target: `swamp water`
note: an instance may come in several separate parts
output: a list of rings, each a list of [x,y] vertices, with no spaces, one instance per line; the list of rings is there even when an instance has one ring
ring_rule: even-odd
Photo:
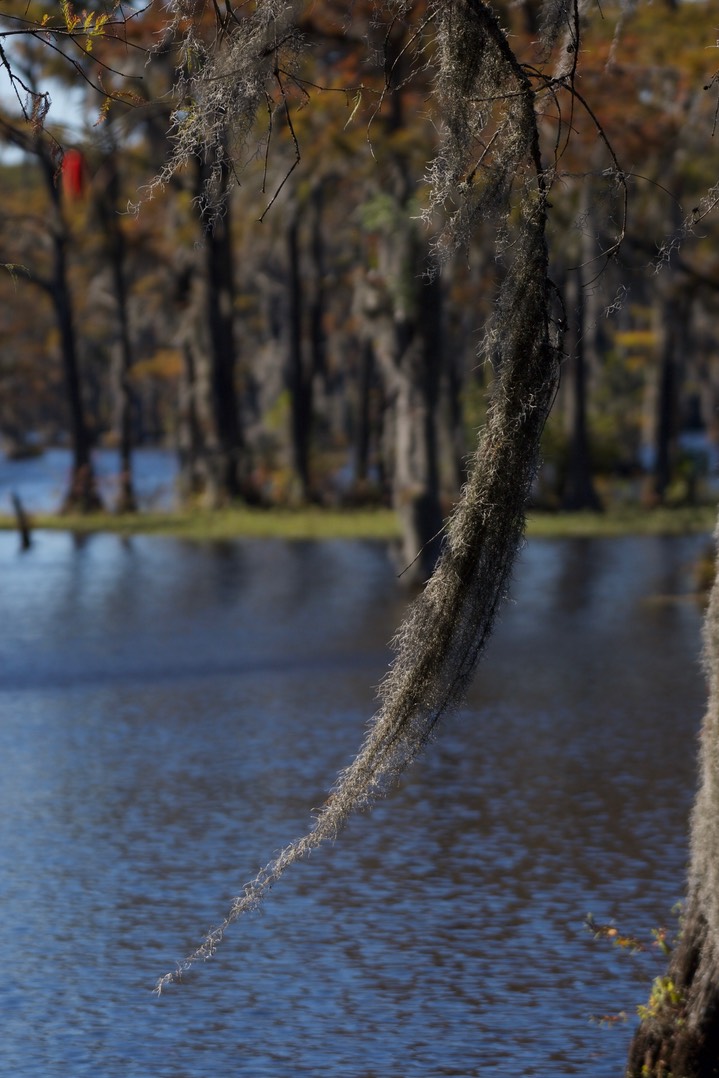
[[[25,509],[31,512],[53,513],[58,511],[68,488],[72,462],[72,455],[69,449],[51,448],[36,456],[21,460],[9,460],[0,453],[0,513],[7,514],[12,512],[11,492],[18,494]],[[177,476],[177,454],[171,450],[159,448],[138,448],[133,451],[133,484],[138,505],[143,509],[166,510],[175,506],[175,487]],[[112,506],[117,498],[119,487],[119,473],[121,466],[118,451],[109,449],[94,449],[92,458],[99,492],[107,505]]]
[[[600,1029],[590,1016],[635,1009],[662,961],[593,941],[582,924],[586,912],[648,938],[681,895],[688,813],[694,788],[696,736],[705,694],[699,664],[701,610],[686,593],[692,561],[707,543],[703,538],[530,542],[518,565],[513,590],[465,711],[444,723],[436,742],[372,812],[355,818],[339,841],[288,872],[259,912],[234,924],[214,959],[157,999],[152,986],[222,918],[234,896],[273,852],[305,830],[311,812],[359,745],[404,600],[382,544],[255,542],[196,544],[160,538],[73,537],[39,532],[30,553],[18,554],[16,535],[1,534],[0,713],[1,1073],[16,1078],[427,1078],[620,1077],[633,1022]]]

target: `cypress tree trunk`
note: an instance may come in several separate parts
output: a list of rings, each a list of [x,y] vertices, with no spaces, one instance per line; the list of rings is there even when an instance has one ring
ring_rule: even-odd
[[[178,438],[181,496],[189,499],[200,497],[208,507],[215,508],[247,493],[246,475],[248,471],[236,383],[237,352],[234,328],[234,269],[229,198],[222,203],[222,214],[213,217],[211,208],[202,202],[210,179],[219,186],[216,197],[227,193],[228,175],[226,166],[219,164],[214,172],[214,161],[196,157],[194,161],[195,196],[201,207],[200,220],[204,232],[202,249],[185,253],[183,262],[175,270],[175,291],[179,312],[177,342],[183,353],[183,363]]]
[[[369,339],[365,339],[360,342],[359,370],[358,385],[358,401],[356,425],[356,470],[355,481],[359,490],[365,487],[368,480],[371,438],[371,392],[374,363],[374,355],[372,343]]]
[[[291,436],[292,460],[299,491],[299,499],[303,502],[308,501],[310,490],[309,457],[312,410],[312,373],[305,360],[305,348],[303,320],[304,298],[300,262],[299,237],[299,219],[295,213],[290,223],[287,236],[289,307],[289,330],[287,382],[291,398]]]
[[[671,480],[672,464],[671,446],[675,425],[674,421],[676,377],[672,320],[670,312],[665,305],[662,310],[667,322],[663,327],[663,344],[661,352],[658,379],[655,438],[655,461],[652,487],[654,498],[660,505],[664,503],[667,490]]]
[[[325,248],[323,234],[323,217],[325,194],[325,184],[321,179],[311,191],[311,233],[309,245],[309,251],[312,279],[312,295],[309,305],[309,333],[312,371],[327,380],[328,375],[327,364],[327,343],[324,323],[326,304],[325,281]]]
[[[691,855],[688,879],[688,892],[680,940],[671,958],[666,977],[657,979],[643,1020],[635,1035],[630,1049],[627,1078],[717,1078],[719,1074],[719,574],[713,586],[704,626],[704,659],[709,681],[709,700],[700,738],[700,784],[691,819]]]
[[[411,522],[404,529],[406,537],[413,529],[416,534],[415,543],[420,543],[420,578],[428,578],[435,566],[440,553],[443,518],[440,501],[438,430],[438,413],[440,398],[440,373],[442,369],[442,291],[439,276],[421,283],[419,289],[420,308],[419,313],[420,351],[417,376],[419,405],[421,420],[420,436],[416,447],[424,488],[413,501]],[[407,564],[414,555],[410,547],[402,552]]]
[[[569,459],[562,501],[563,508],[568,510],[601,509],[601,504],[593,483],[587,417],[587,401],[588,379],[586,345],[588,334],[592,334],[592,327],[587,326],[584,290],[583,271],[579,268],[572,273],[569,290],[571,298],[567,304],[570,328],[569,341],[570,360],[568,370],[570,381]]]
[[[678,409],[678,397],[680,388],[683,345],[687,338],[690,307],[689,298],[672,290],[663,296],[659,308],[659,319],[658,334],[660,341],[659,363],[655,407],[654,448],[654,464],[651,482],[651,502],[663,504],[672,478],[676,445]]]
[[[464,417],[462,405],[462,375],[456,347],[452,349],[452,354],[447,357],[446,372],[446,414],[447,440],[449,447],[450,468],[452,489],[456,494],[460,491],[467,477],[466,465],[467,457],[467,446],[465,442]]]
[[[421,583],[429,578],[437,561],[441,543],[442,516],[439,497],[439,476],[437,430],[437,415],[442,357],[442,301],[440,279],[425,280],[417,273],[423,262],[411,224],[400,218],[397,227],[383,237],[380,247],[381,273],[368,273],[360,303],[366,334],[370,339],[392,404],[391,422],[385,433],[391,436],[392,502],[400,520],[402,532],[400,559],[406,583]]]
[[[178,406],[179,490],[183,502],[201,498],[210,508],[219,505],[223,499],[216,462],[221,457],[212,403],[210,347],[207,338],[204,286],[196,252],[188,253],[185,265],[177,271],[175,283],[178,313],[176,342],[182,353],[183,361]]]
[[[234,305],[235,295],[231,224],[231,205],[228,195],[229,169],[223,161],[218,167],[222,214],[214,217],[207,225],[205,240],[207,321],[210,351],[210,390],[215,431],[214,484],[218,494],[212,500],[222,502],[239,497],[243,489],[241,474],[244,452],[244,441],[235,382],[237,355],[234,327]],[[203,184],[213,163],[209,162],[204,169],[200,170]]]
[[[594,186],[587,175],[582,181],[579,195],[578,218],[579,238],[576,268],[570,271],[566,284],[568,329],[567,340],[568,361],[566,370],[569,381],[568,416],[569,453],[562,502],[563,508],[570,510],[600,510],[602,506],[593,483],[587,411],[588,395],[591,373],[598,367],[598,326],[600,315],[596,281],[597,271],[595,261],[598,249],[596,215],[593,205]]]
[[[70,480],[61,508],[62,512],[89,512],[103,508],[97,490],[91,456],[92,441],[86,418],[82,397],[73,304],[68,277],[68,233],[62,208],[61,193],[57,183],[56,169],[48,150],[37,141],[36,150],[53,209],[51,229],[52,253],[52,267],[50,291],[59,333],[61,355],[70,419],[72,462]]]
[[[62,505],[62,512],[89,512],[103,508],[97,492],[91,456],[92,443],[85,417],[81,393],[78,358],[72,306],[66,278],[66,256],[62,242],[54,241],[54,281],[53,300],[59,332],[65,384],[70,413],[70,423],[72,462],[70,481]]]
[[[62,204],[62,193],[59,185],[57,164],[53,147],[44,141],[40,131],[29,137],[5,124],[4,133],[10,143],[37,158],[43,180],[49,196],[51,208],[48,228],[51,246],[51,270],[47,278],[30,273],[28,279],[43,289],[49,297],[54,310],[60,343],[60,353],[69,414],[72,461],[69,484],[61,506],[61,512],[87,512],[102,509],[102,502],[97,491],[91,455],[92,440],[86,417],[81,385],[73,303],[68,274],[69,235]]]
[[[132,419],[133,397],[130,384],[130,372],[132,364],[132,349],[130,339],[127,286],[125,272],[126,249],[125,238],[118,216],[119,178],[115,148],[113,147],[105,162],[105,167],[100,177],[104,181],[98,193],[98,211],[106,239],[107,254],[112,277],[117,317],[117,340],[115,344],[113,359],[113,384],[115,403],[115,427],[117,432],[120,461],[120,479],[116,511],[121,512],[135,512],[137,508],[132,475]]]
[[[195,366],[195,354],[190,339],[186,338],[181,342],[182,366],[178,397],[177,418],[177,447],[179,459],[179,490],[182,501],[189,501],[201,491],[202,483],[201,478],[197,473],[197,466],[203,451],[203,439],[197,404],[197,380]]]

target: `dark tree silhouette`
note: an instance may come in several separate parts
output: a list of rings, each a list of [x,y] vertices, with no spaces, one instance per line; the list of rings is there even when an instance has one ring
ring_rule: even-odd
[[[50,263],[48,272],[43,274],[30,267],[24,267],[23,278],[41,289],[51,301],[57,327],[69,420],[69,430],[72,455],[71,473],[62,505],[63,512],[88,512],[103,508],[96,486],[91,454],[92,440],[83,399],[73,297],[69,281],[70,234],[63,206],[63,190],[61,180],[62,153],[55,140],[46,135],[43,129],[27,130],[0,119],[0,137],[36,159],[48,197],[48,237],[50,249]]]

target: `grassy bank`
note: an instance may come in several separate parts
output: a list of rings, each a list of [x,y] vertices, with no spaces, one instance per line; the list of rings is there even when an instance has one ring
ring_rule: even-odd
[[[341,538],[391,540],[399,536],[396,514],[387,509],[339,510],[311,508],[300,510],[261,510],[233,508],[213,512],[197,510],[160,513],[150,512],[132,515],[92,514],[87,516],[31,515],[31,528],[69,531],[80,533],[108,532],[122,535],[151,534],[199,540],[225,540],[237,538],[330,539]],[[531,537],[551,538],[576,537],[607,537],[640,534],[669,535],[712,532],[716,518],[716,507],[706,507],[646,510],[635,507],[622,507],[602,513],[530,513],[527,532]],[[16,528],[14,517],[0,516],[0,529],[11,530]]]
[[[714,529],[717,517],[717,508],[713,505],[706,506],[645,509],[638,506],[623,506],[610,509],[603,513],[582,512],[570,513],[531,513],[528,520],[528,532],[529,536],[552,538],[575,537],[612,537],[632,535],[673,535],[711,533]]]
[[[198,540],[225,540],[237,538],[326,539],[344,538],[389,540],[399,535],[396,515],[390,510],[370,510],[342,511],[311,508],[295,511],[280,509],[266,510],[231,508],[212,512],[203,510],[117,515],[108,513],[97,513],[86,515],[55,515],[31,514],[32,529],[61,530],[84,534],[105,532],[123,535],[150,534]],[[0,529],[16,528],[13,517],[0,517]]]

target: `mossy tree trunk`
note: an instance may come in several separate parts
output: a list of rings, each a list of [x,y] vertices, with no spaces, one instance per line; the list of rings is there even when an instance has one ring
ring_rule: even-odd
[[[700,738],[700,784],[691,819],[691,851],[687,897],[680,940],[671,958],[666,976],[657,979],[643,1020],[634,1037],[630,1052],[626,1078],[719,1078],[719,579],[717,575],[712,591],[704,626],[704,654],[709,683],[709,700]]]

